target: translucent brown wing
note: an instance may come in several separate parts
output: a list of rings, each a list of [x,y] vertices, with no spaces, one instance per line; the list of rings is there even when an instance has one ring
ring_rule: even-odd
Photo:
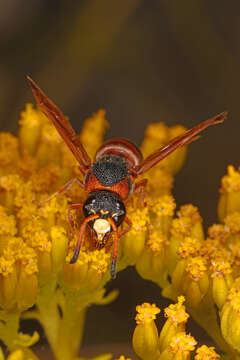
[[[135,169],[137,176],[139,176],[149,170],[175,150],[180,147],[196,140],[200,137],[199,136],[195,136],[209,126],[221,123],[225,120],[227,116],[227,112],[223,112],[197,125],[191,129],[187,131],[181,135],[174,138],[166,145],[157,150],[141,162]]]
[[[60,135],[71,151],[81,166],[82,170],[85,171],[88,169],[91,164],[91,160],[72,127],[66,118],[56,105],[54,104],[40,88],[28,75],[27,79],[30,86],[33,94],[37,103],[46,116],[50,118]]]

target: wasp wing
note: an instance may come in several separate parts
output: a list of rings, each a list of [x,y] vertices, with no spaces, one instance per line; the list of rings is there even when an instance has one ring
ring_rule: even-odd
[[[51,119],[56,129],[75,157],[85,172],[91,164],[91,160],[72,127],[66,118],[56,105],[54,104],[40,88],[28,75],[27,79],[30,86],[35,99],[37,103],[46,116]]]
[[[227,116],[227,112],[223,112],[197,125],[191,129],[187,131],[181,135],[174,138],[166,145],[157,150],[141,162],[135,169],[137,176],[139,176],[149,170],[179,147],[190,143],[198,139],[200,136],[195,136],[209,126],[221,123],[225,120]]]

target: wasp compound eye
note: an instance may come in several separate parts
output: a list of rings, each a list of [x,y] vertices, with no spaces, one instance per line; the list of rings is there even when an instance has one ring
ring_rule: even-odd
[[[124,219],[126,214],[126,211],[124,203],[121,201],[117,203],[116,204],[116,208],[117,208],[116,212],[111,215],[111,217],[112,217],[114,221],[117,226],[120,226]]]

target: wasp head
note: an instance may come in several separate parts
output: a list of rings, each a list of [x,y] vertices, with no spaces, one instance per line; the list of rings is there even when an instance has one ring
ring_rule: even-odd
[[[92,192],[89,196],[85,202],[83,206],[83,213],[86,218],[92,215],[98,215],[98,217],[88,222],[89,226],[93,229],[96,237],[97,242],[104,244],[104,242],[107,237],[111,232],[113,230],[110,221],[109,223],[109,218],[111,218],[117,226],[120,226],[124,219],[126,214],[126,211],[124,203],[118,195],[110,191],[100,190],[101,191]]]

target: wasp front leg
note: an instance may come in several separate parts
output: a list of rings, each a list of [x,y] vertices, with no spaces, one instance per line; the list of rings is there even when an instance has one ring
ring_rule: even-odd
[[[81,224],[77,241],[74,251],[74,253],[72,259],[70,260],[70,264],[74,264],[77,261],[81,247],[83,239],[83,236],[86,229],[87,224],[91,221],[99,217],[99,215],[95,214],[92,215],[86,218],[85,219],[82,224]]]
[[[74,230],[76,226],[75,225],[74,217],[72,213],[72,210],[76,210],[78,209],[82,210],[83,204],[81,203],[77,204],[74,204],[70,205],[69,209],[68,210],[68,219],[71,226],[71,229]]]
[[[60,190],[56,192],[49,198],[40,202],[39,205],[42,205],[48,203],[53,199],[59,196],[64,194],[65,193],[69,190],[70,190],[74,183],[78,183],[80,186],[80,187],[84,188],[84,183],[79,180],[78,178],[74,178],[65,184]]]
[[[112,227],[113,232],[114,236],[113,246],[112,255],[112,259],[110,271],[111,275],[111,278],[114,279],[116,278],[116,266],[118,254],[119,248],[119,236],[118,232],[117,227],[114,221],[110,216],[108,219],[108,220]]]
[[[146,189],[147,181],[149,180],[145,179],[142,179],[142,180],[138,182],[135,184],[134,185],[134,189],[133,191],[134,193],[138,191],[140,192],[141,199],[141,203],[142,207],[145,207],[146,205],[145,199],[146,195]]]
[[[127,234],[131,229],[132,227],[132,223],[130,219],[126,217],[125,216],[124,222],[126,222],[128,226],[127,228],[122,231],[119,235],[120,238]]]

